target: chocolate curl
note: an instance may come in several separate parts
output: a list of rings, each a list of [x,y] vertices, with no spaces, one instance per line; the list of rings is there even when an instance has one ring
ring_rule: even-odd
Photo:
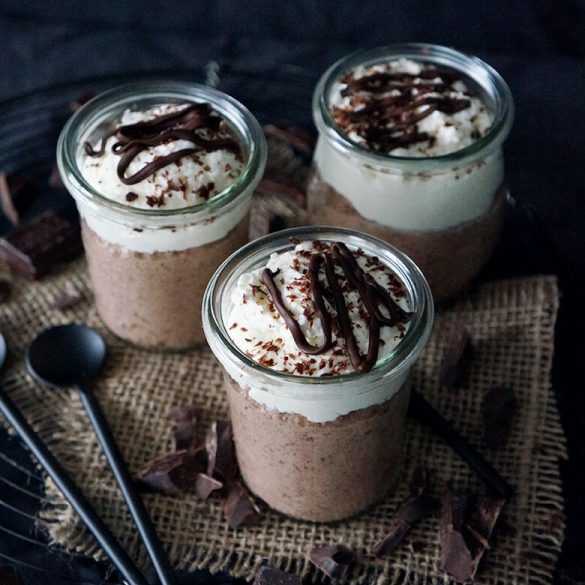
[[[348,548],[341,544],[336,544],[328,546],[322,547],[317,547],[311,550],[310,555],[310,561],[327,575],[332,578],[337,578],[341,579],[345,578],[351,566],[355,560],[355,553]]]
[[[473,347],[471,337],[468,331],[461,323],[456,323],[451,332],[441,366],[440,382],[443,387],[453,389],[460,388],[466,385],[468,381],[473,357]]]

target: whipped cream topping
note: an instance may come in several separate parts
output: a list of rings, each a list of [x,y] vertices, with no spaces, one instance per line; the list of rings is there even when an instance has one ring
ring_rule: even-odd
[[[104,152],[96,156],[81,148],[78,155],[78,164],[84,177],[93,188],[105,197],[128,206],[145,209],[155,208],[176,209],[203,203],[229,187],[239,176],[243,167],[243,162],[239,153],[230,148],[207,149],[203,147],[199,148],[190,140],[170,139],[148,146],[136,154],[126,170],[125,175],[131,177],[149,165],[180,151],[196,150],[156,170],[138,182],[130,184],[124,183],[119,175],[118,168],[122,154],[116,147],[120,140],[116,135],[110,135],[102,145],[100,140],[90,146],[94,153]],[[118,128],[156,120],[161,117],[181,112],[188,108],[190,104],[173,104],[169,103],[138,111],[126,110],[116,124]],[[213,118],[219,122],[217,129],[203,128],[196,130],[197,135],[206,140],[228,140],[232,138],[219,116]]]
[[[336,123],[349,139],[363,147],[390,155],[410,157],[433,157],[452,153],[471,144],[486,134],[492,124],[492,117],[483,103],[477,96],[473,96],[459,74],[453,69],[445,69],[408,59],[398,59],[366,67],[359,66],[342,77],[333,89],[330,98],[331,113]]]
[[[342,330],[335,300],[324,270],[320,270],[318,274],[326,310],[331,316],[331,343],[324,350],[310,354],[300,349],[265,282],[264,271],[268,268],[285,307],[300,328],[307,343],[316,348],[327,345],[323,319],[319,317],[314,299],[311,295],[310,272],[311,258],[317,254],[331,255],[333,245],[318,241],[306,241],[297,244],[291,251],[272,254],[266,266],[241,275],[231,294],[232,307],[226,320],[227,332],[239,349],[262,366],[285,373],[315,377],[343,375],[354,371],[346,337]],[[335,263],[334,270],[341,289],[354,338],[360,353],[365,356],[370,346],[370,317],[360,293],[349,281],[341,267]],[[386,292],[402,313],[407,314],[411,311],[410,300],[402,283],[392,271],[377,258],[370,256],[359,250],[350,250],[361,270]],[[400,343],[409,326],[407,317],[389,325],[381,325],[377,359],[381,360]]]

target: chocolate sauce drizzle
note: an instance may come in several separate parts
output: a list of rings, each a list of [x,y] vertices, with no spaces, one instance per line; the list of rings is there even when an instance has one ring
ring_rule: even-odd
[[[456,71],[436,68],[428,68],[415,75],[406,73],[375,72],[356,79],[351,72],[340,79],[346,86],[342,91],[342,96],[353,98],[354,105],[359,104],[359,108],[350,112],[335,105],[332,109],[332,114],[335,121],[345,133],[356,132],[365,142],[367,147],[382,152],[389,152],[397,148],[431,140],[430,134],[417,131],[417,123],[436,111],[453,114],[469,107],[471,103],[470,99],[451,97],[452,84],[460,79]]]
[[[380,327],[386,325],[391,326],[408,321],[413,314],[402,309],[393,298],[371,275],[364,272],[346,245],[340,242],[331,244],[330,253],[319,252],[311,255],[308,274],[310,296],[324,333],[324,341],[318,346],[313,346],[307,340],[299,324],[284,304],[281,294],[273,278],[278,275],[267,268],[262,271],[262,281],[268,290],[274,305],[289,329],[298,348],[303,352],[310,355],[323,353],[332,347],[332,317],[325,305],[325,290],[319,278],[319,270],[324,266],[325,275],[337,314],[337,323],[344,339],[352,366],[358,372],[368,372],[377,361],[380,344]],[[369,340],[367,354],[362,356],[354,334],[348,309],[340,282],[335,270],[336,265],[340,267],[351,285],[355,288],[368,314]],[[389,316],[384,316],[380,310],[380,304],[387,310]]]
[[[87,156],[98,157],[104,155],[107,140],[115,135],[117,141],[112,147],[112,152],[121,156],[117,168],[118,177],[125,185],[132,185],[140,182],[157,171],[183,158],[201,151],[211,152],[218,150],[227,150],[241,156],[240,144],[231,137],[223,137],[215,139],[206,138],[203,134],[218,133],[221,129],[223,121],[221,117],[213,113],[211,106],[206,103],[195,103],[173,113],[158,116],[150,120],[128,125],[121,125],[107,132],[102,138],[98,150],[94,149],[88,141],[83,144]],[[194,147],[184,148],[164,156],[159,156],[130,176],[126,176],[126,171],[134,159],[145,149],[161,145],[176,140],[184,140],[193,143]]]

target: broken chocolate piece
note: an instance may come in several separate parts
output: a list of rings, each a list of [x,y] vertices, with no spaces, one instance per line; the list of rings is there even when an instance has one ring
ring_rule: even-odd
[[[257,573],[253,585],[302,585],[302,579],[297,575],[292,574],[267,566],[262,566]]]
[[[477,571],[479,563],[484,553],[489,547],[489,539],[506,500],[492,500],[487,498],[465,493],[449,492],[444,496],[442,504],[440,524],[441,556],[440,567],[457,581],[466,582],[473,579]]]
[[[60,173],[58,168],[55,164],[52,168],[51,173],[48,180],[48,184],[51,188],[56,189],[61,189],[59,190],[66,189],[62,181]]]
[[[232,528],[237,528],[242,525],[247,525],[251,524],[257,520],[260,513],[260,510],[254,501],[241,486],[233,484],[224,503],[223,509],[228,525]]]
[[[94,97],[96,93],[89,91],[83,93],[74,99],[69,103],[69,109],[73,112],[75,112]]]
[[[24,585],[19,573],[15,568],[7,565],[2,565],[0,568],[0,585]]]
[[[230,481],[235,479],[238,473],[238,469],[233,438],[233,434],[231,422],[227,421],[217,421],[212,423],[206,438],[206,448],[208,456],[208,475],[214,477],[218,476],[223,479]]]
[[[65,311],[79,305],[84,299],[84,294],[72,285],[69,282],[65,287],[60,290],[55,297],[53,303],[53,307],[60,310]]]
[[[429,515],[436,509],[437,505],[436,501],[427,492],[430,487],[430,476],[429,471],[420,467],[414,470],[409,486],[411,494],[409,498],[401,505],[396,514],[392,529],[389,534],[375,544],[371,550],[376,557],[389,556],[397,547],[415,524],[425,517]]]
[[[268,124],[264,126],[264,131],[267,137],[272,137],[290,144],[291,147],[311,158],[312,156],[315,144],[315,138],[311,133],[295,126],[286,124]]]
[[[37,184],[33,180],[28,177],[19,175],[10,175],[0,172],[0,206],[5,216],[13,225],[17,225],[20,220],[20,214],[26,210],[37,196],[39,192]]]
[[[82,247],[79,228],[71,224],[52,212],[46,212],[19,227],[0,240],[0,260],[6,261],[16,270],[27,277],[37,279],[48,273],[57,263],[72,259],[82,252]]]
[[[179,426],[173,430],[172,434],[173,440],[173,451],[191,450],[195,447],[196,437],[196,420],[192,418],[192,420],[179,424]]]
[[[182,406],[176,407],[170,410],[166,417],[168,421],[173,421],[179,423],[190,422],[196,419],[197,411],[196,407],[193,405],[186,405]]]
[[[456,324],[452,330],[450,335],[445,353],[442,359],[440,380],[443,387],[450,388],[460,388],[466,385],[468,381],[470,372],[473,355],[473,347],[471,338],[467,329],[460,324]]]
[[[488,446],[494,449],[499,449],[506,445],[512,427],[512,423],[517,410],[517,404],[514,392],[510,387],[501,386],[493,389],[486,394],[482,402],[481,410],[484,421],[484,437]]]
[[[219,490],[223,488],[223,484],[220,480],[215,479],[204,473],[198,473],[196,477],[195,484],[195,491],[198,496],[203,499],[207,499],[214,491]]]
[[[177,495],[191,488],[195,485],[195,478],[198,471],[198,463],[194,454],[190,454],[186,451],[181,451],[164,455],[157,458],[150,462],[148,466],[141,472],[138,478],[141,485],[154,491],[161,492],[171,495]]]
[[[0,260],[0,304],[6,302],[10,297],[12,289],[12,275],[10,267],[6,262]]]
[[[310,561],[327,575],[332,578],[344,578],[347,574],[352,564],[355,560],[355,554],[348,548],[341,544],[314,548],[310,553]]]

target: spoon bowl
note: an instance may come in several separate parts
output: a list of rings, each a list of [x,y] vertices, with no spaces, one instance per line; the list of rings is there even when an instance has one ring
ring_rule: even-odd
[[[106,344],[101,334],[96,330],[84,325],[72,323],[66,325],[54,326],[42,332],[32,343],[29,348],[26,361],[29,372],[38,380],[54,387],[71,386],[82,386],[97,376],[103,367],[106,356]]]

